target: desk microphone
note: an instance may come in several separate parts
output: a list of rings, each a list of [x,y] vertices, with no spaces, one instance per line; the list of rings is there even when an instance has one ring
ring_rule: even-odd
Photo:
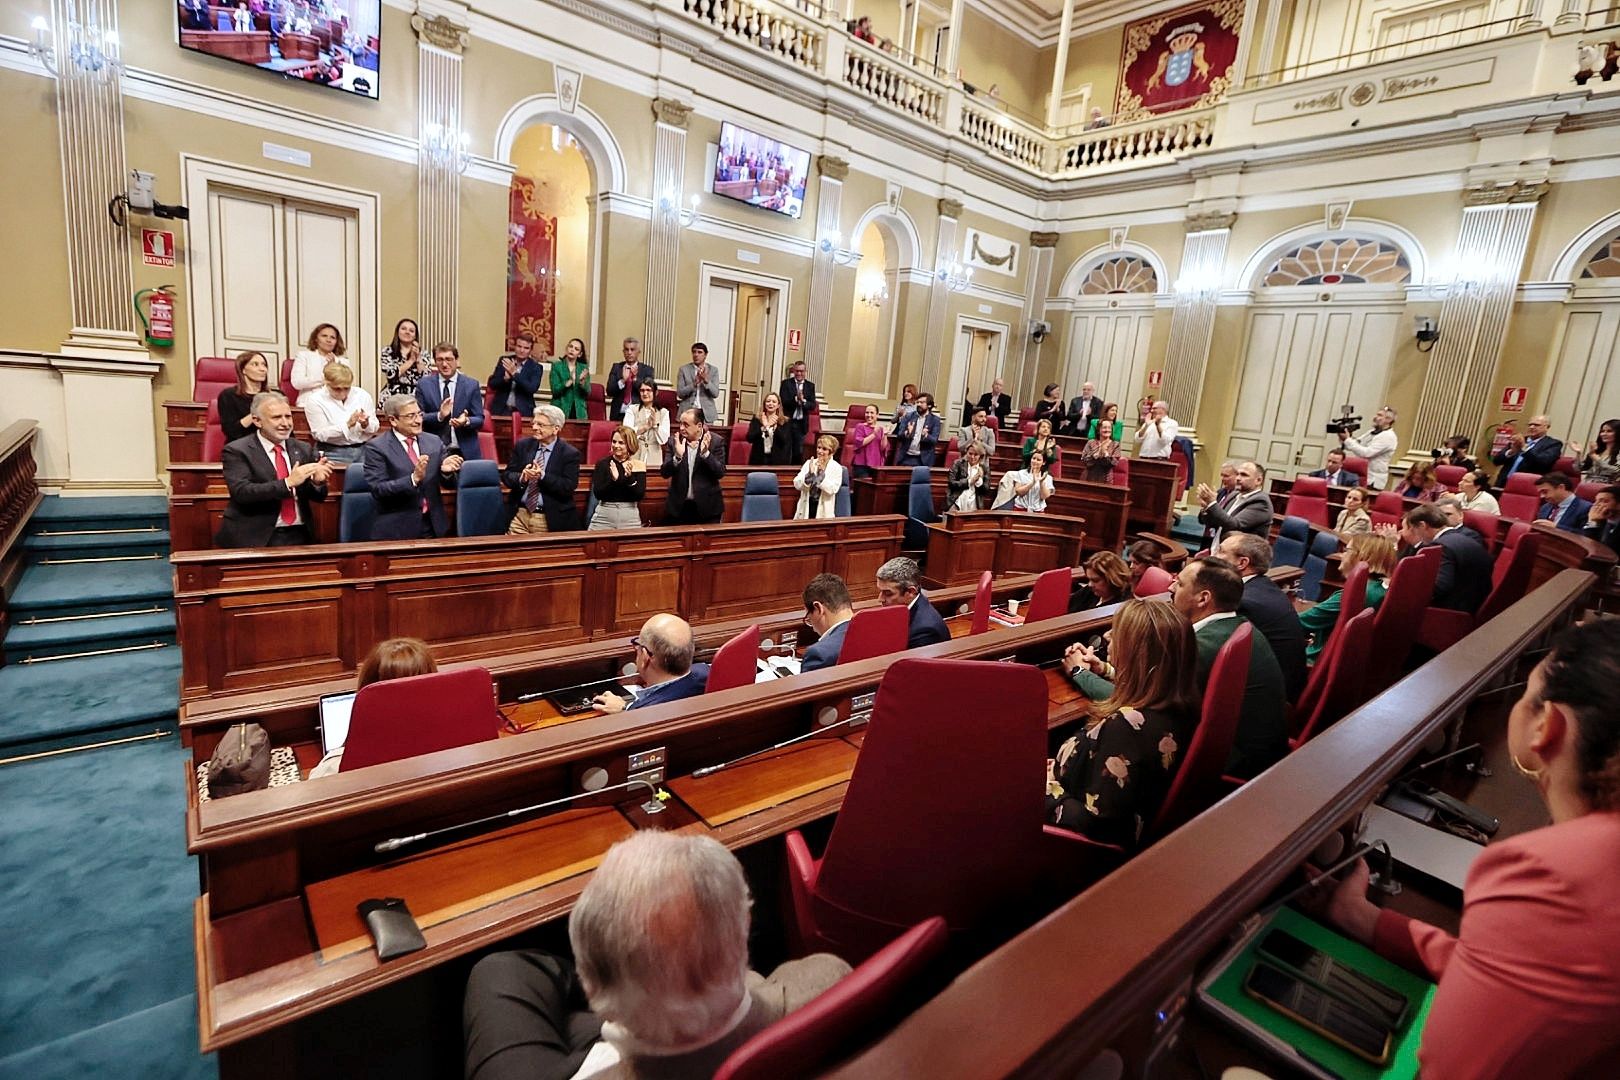
[[[588,797],[636,787],[646,788],[651,796],[649,802],[657,804],[659,812],[663,809],[661,801],[664,797],[654,785],[645,780],[633,779],[624,783],[583,792],[462,823],[412,835],[392,838],[374,844],[374,851],[380,855],[442,835],[528,814],[540,810],[566,804]]]
[[[858,719],[867,719],[866,714],[853,714],[846,718],[776,744],[741,756],[731,760],[697,769],[691,774],[694,779],[705,777],[760,755],[769,753],[801,742],[835,728],[847,726]]]
[[[601,684],[607,682],[617,682],[619,677],[609,676],[605,678],[593,679],[574,685],[521,694],[516,699],[516,703],[522,704],[540,700],[555,694],[560,694],[569,690],[578,689]]]
[[[1411,767],[1390,782],[1391,785],[1400,783],[1433,766],[1459,756],[1476,750],[1481,751],[1481,762],[1477,765],[1469,767],[1471,771],[1476,771],[1483,766],[1483,748],[1481,743],[1477,741]]]

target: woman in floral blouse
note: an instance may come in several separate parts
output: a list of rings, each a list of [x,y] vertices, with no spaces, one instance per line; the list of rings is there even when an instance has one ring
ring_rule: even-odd
[[[1145,827],[1157,813],[1197,723],[1199,696],[1196,680],[1197,653],[1192,625],[1172,605],[1157,601],[1129,600],[1119,610],[1113,622],[1111,654],[1116,663],[1111,684],[1093,669],[1109,669],[1084,645],[1070,646],[1062,664],[1084,694],[1101,702],[1086,730],[1063,743],[1049,769],[1047,808],[1051,820],[1096,841],[1135,848]]]

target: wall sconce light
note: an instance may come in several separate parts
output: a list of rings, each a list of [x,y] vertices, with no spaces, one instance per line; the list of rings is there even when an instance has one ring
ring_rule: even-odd
[[[691,227],[697,220],[700,195],[694,194],[690,197],[688,206],[680,207],[674,189],[668,189],[659,197],[658,208],[660,213],[666,216],[674,216],[678,227],[683,229]]]
[[[471,161],[469,153],[470,135],[446,123],[430,123],[424,126],[422,134],[422,149],[431,161],[442,166],[453,167],[457,173],[465,173]]]
[[[965,265],[958,261],[953,262],[936,270],[935,276],[950,292],[962,292],[971,284],[972,268]]]
[[[889,296],[886,284],[881,277],[870,277],[861,286],[857,294],[857,300],[863,305],[874,308],[880,308],[887,300]]]
[[[67,26],[65,55],[78,70],[97,75],[103,80],[112,78],[123,69],[118,55],[119,40],[116,33],[100,26],[101,11],[97,0],[85,0],[82,20],[79,4],[72,0],[67,0],[66,9]],[[50,22],[45,16],[36,16],[30,24],[34,35],[28,45],[29,56],[37,60],[53,77],[58,75],[55,36]]]
[[[836,265],[848,265],[852,263],[859,257],[856,251],[841,247],[841,236],[835,232],[822,237],[818,243],[818,249],[821,253],[829,256]]]
[[[1424,315],[1415,315],[1414,320],[1414,335],[1418,351],[1427,353],[1432,350],[1440,335],[1437,323],[1434,318]]]

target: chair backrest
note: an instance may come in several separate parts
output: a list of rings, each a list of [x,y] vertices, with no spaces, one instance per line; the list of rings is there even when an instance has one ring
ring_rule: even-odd
[[[492,463],[496,462],[498,451],[493,429],[480,429],[477,435],[477,439],[481,458]]]
[[[1366,590],[1371,575],[1369,568],[1364,562],[1354,568],[1346,579],[1341,592],[1340,609],[1335,625],[1334,633],[1342,629],[1347,622],[1366,607]]]
[[[456,499],[456,531],[458,536],[486,536],[504,533],[506,526],[505,504],[498,465],[492,458],[465,461],[460,471]],[[357,464],[350,469],[360,469]]]
[[[1535,487],[1539,474],[1517,472],[1509,477],[1503,491],[1497,496],[1501,516],[1523,522],[1533,522],[1542,503]]]
[[[949,940],[945,920],[935,916],[916,925],[864,961],[826,991],[757,1034],[730,1055],[715,1074],[714,1080],[779,1080],[783,1077],[814,1075],[857,1052],[907,1014],[918,1001],[929,969]]]
[[[488,669],[474,667],[372,683],[360,690],[354,701],[349,730],[339,771],[343,772],[497,738],[499,718],[494,705],[494,685]]]
[[[932,492],[931,471],[927,466],[914,466],[909,484],[907,510],[908,515],[922,521],[929,522],[938,520]]]
[[[1108,480],[1109,484],[1116,486],[1127,486],[1129,482],[1130,464],[1130,459],[1122,454],[1116,460]]]
[[[1327,569],[1329,557],[1338,551],[1341,545],[1340,536],[1330,531],[1321,531],[1312,536],[1309,549],[1304,561],[1304,573],[1300,582],[1299,595],[1304,600],[1315,602],[1320,596],[1322,581]]]
[[[1532,531],[1522,537],[1511,550],[1505,550],[1497,555],[1493,569],[1493,587],[1475,616],[1477,624],[1481,625],[1521,599],[1527,590],[1542,540],[1541,536]]]
[[[1063,472],[1062,457],[1058,456],[1048,463],[1048,470],[1051,476],[1055,479],[1063,479]]]
[[[753,624],[723,644],[716,652],[712,660],[705,693],[711,693],[751,684],[755,681],[756,667],[759,654],[760,628],[758,624]]]
[[[992,572],[987,570],[981,573],[975,592],[972,608],[972,616],[970,626],[970,636],[986,632],[989,628],[991,607],[993,603],[992,582]]]
[[[1253,627],[1245,621],[1238,627],[1216,655],[1203,696],[1199,722],[1186,753],[1145,839],[1161,837],[1201,812],[1218,798],[1225,768],[1234,743],[1247,681],[1252,647]]]
[[[753,471],[746,474],[740,520],[745,522],[779,520],[783,518],[777,477],[773,472]]]
[[[1569,477],[1578,477],[1580,473],[1579,466],[1574,456],[1565,455],[1558,458],[1552,471],[1560,472]]]
[[[840,486],[835,498],[835,516],[842,518],[852,516],[852,498],[851,487],[852,477],[849,468],[845,466]]]
[[[299,393],[297,389],[292,386],[291,375],[296,358],[290,356],[282,360],[279,382],[282,393],[287,397],[290,404],[296,405]]]
[[[618,422],[605,420],[591,420],[589,424],[584,465],[592,465],[611,454],[611,441],[613,433],[621,426]]]
[[[1516,520],[1509,524],[1503,540],[1503,550],[1514,548],[1527,535],[1531,532],[1532,522],[1525,520]]]
[[[1161,567],[1149,566],[1143,572],[1135,590],[1135,595],[1139,597],[1147,597],[1161,595],[1169,592],[1175,583],[1176,575]]]
[[[1597,481],[1581,481],[1576,488],[1576,497],[1591,502],[1597,494],[1606,489],[1610,485]]]
[[[838,663],[845,664],[904,651],[908,647],[910,616],[910,609],[905,606],[896,606],[869,608],[856,612],[846,629]]]
[[[1436,479],[1448,492],[1456,492],[1461,479],[1468,471],[1461,466],[1451,465],[1436,465],[1435,470]]]
[[[224,357],[199,357],[195,363],[193,400],[197,402],[211,402],[216,400],[221,391],[229,387],[235,387],[237,382],[234,361]]]
[[[1289,516],[1284,518],[1279,528],[1279,535],[1273,546],[1273,566],[1304,566],[1309,549],[1310,527],[1306,519],[1296,516]]]
[[[1332,527],[1327,500],[1327,482],[1325,478],[1302,476],[1294,480],[1284,511],[1285,515],[1299,518],[1325,529]]]
[[[1073,578],[1071,570],[1065,567],[1057,567],[1039,574],[1025,611],[1024,620],[1025,625],[1061,616],[1067,613]]]
[[[375,504],[365,477],[363,467],[359,462],[346,466],[339,515],[339,542],[369,542],[375,518]]]
[[[1374,632],[1374,644],[1368,666],[1369,689],[1373,693],[1380,693],[1397,680],[1422,623],[1423,610],[1430,605],[1442,555],[1439,546],[1433,546],[1398,561],[1390,579],[1386,594],[1377,611]]]
[[[1170,459],[1176,466],[1178,471],[1177,484],[1177,492],[1184,492],[1188,486],[1188,478],[1192,476],[1192,461],[1186,448],[1191,445],[1187,437],[1181,436],[1172,442]]]
[[[1300,745],[1362,704],[1365,699],[1366,667],[1371,648],[1376,612],[1364,608],[1344,625],[1337,629],[1312,672],[1313,682],[1321,671],[1321,688],[1310,710],[1298,709],[1295,715],[1300,719],[1300,726],[1292,741],[1295,746]]]
[[[219,462],[222,458],[222,452],[226,441],[218,410],[218,401],[215,399],[208,402],[206,413],[202,445],[202,461],[207,462]]]
[[[1375,525],[1390,524],[1398,525],[1405,512],[1405,501],[1397,491],[1382,491],[1376,493],[1369,509],[1369,515]]]
[[[586,412],[588,420],[597,421],[605,420],[607,416],[605,400],[605,386],[599,381],[590,384],[587,389]]]
[[[1364,486],[1366,483],[1368,462],[1366,458],[1351,456],[1346,456],[1343,466],[1344,470],[1355,474],[1358,478],[1358,484]]]
[[[959,440],[954,436],[948,440],[943,463],[943,467],[950,468],[960,456]]]
[[[1503,538],[1501,534],[1503,519],[1497,515],[1478,510],[1466,510],[1464,514],[1464,524],[1479,533],[1488,550],[1494,553],[1500,549]]]
[[[1290,713],[1293,722],[1290,727],[1290,737],[1297,735],[1299,728],[1317,706],[1325,686],[1327,668],[1324,661],[1326,654],[1325,648],[1310,671],[1307,681]],[[1360,564],[1352,571],[1341,592],[1339,614],[1329,635],[1336,635],[1342,631],[1348,620],[1366,609],[1365,595],[1369,572],[1366,564]]]
[[[749,462],[752,448],[748,438],[749,425],[746,419],[739,419],[737,423],[731,425],[727,437],[727,464],[745,465]]]
[[[1036,407],[1031,406],[1020,409],[1017,418],[1017,429],[1024,436],[1032,435],[1034,431],[1033,425],[1035,421]]]

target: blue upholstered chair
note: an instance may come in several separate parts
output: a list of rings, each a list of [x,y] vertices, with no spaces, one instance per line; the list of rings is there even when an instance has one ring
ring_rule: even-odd
[[[907,509],[908,516],[904,530],[904,547],[908,549],[926,549],[928,545],[926,525],[940,520],[935,508],[931,483],[931,470],[925,466],[914,466],[908,490]]]
[[[852,515],[851,481],[850,469],[846,467],[843,474],[842,483],[835,499],[835,517],[848,517]]]
[[[1339,536],[1329,530],[1315,533],[1311,539],[1309,549],[1303,563],[1304,571],[1299,590],[1300,598],[1314,603],[1319,599],[1322,581],[1328,564],[1328,558],[1339,550],[1341,543]]]
[[[1279,536],[1273,547],[1273,566],[1304,567],[1310,543],[1310,525],[1304,517],[1291,516],[1284,518],[1280,528]]]
[[[503,534],[506,527],[505,508],[498,466],[494,460],[467,460],[460,471],[456,504],[456,528],[458,536],[483,536]]]
[[[756,471],[747,473],[741,509],[741,522],[782,520],[782,516],[779,487],[776,475],[770,472]]]
[[[375,517],[375,506],[361,463],[348,465],[345,471],[343,493],[340,505],[339,532],[339,542],[369,542]]]

